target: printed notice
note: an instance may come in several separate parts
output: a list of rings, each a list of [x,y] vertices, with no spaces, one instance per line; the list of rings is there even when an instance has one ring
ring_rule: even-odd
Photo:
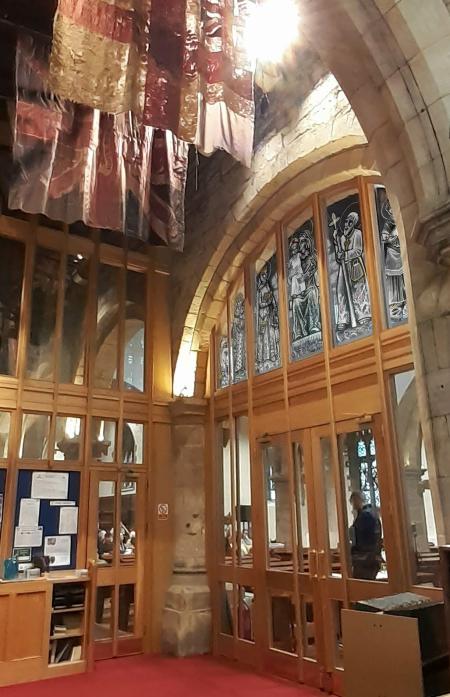
[[[20,502],[19,518],[18,527],[31,528],[38,528],[40,507],[40,500],[31,498],[23,498]]]
[[[59,535],[57,536],[53,536],[45,537],[44,550],[44,555],[49,556],[50,558],[50,567],[55,566],[65,566],[70,565],[71,557],[71,538],[68,534],[63,536]]]
[[[50,503],[48,504],[53,507],[71,506],[75,506],[76,502],[75,501],[63,500],[56,500],[48,502]]]
[[[66,499],[68,496],[69,472],[34,472],[32,477],[31,498],[40,499]]]
[[[22,548],[25,547],[34,548],[42,546],[43,530],[42,526],[32,528],[19,526],[15,528],[14,547],[18,547]]]
[[[77,533],[78,525],[78,507],[61,507],[60,511],[59,526],[59,535],[69,535]]]

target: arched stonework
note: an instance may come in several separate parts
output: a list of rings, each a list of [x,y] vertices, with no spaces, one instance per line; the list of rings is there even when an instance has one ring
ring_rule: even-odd
[[[407,279],[422,426],[430,469],[435,468],[439,475],[445,519],[450,526],[450,474],[447,461],[450,444],[450,238],[450,142],[448,136],[450,105],[450,15],[444,0],[426,3],[416,0],[303,0],[300,5],[301,41],[313,48],[341,86],[368,142],[365,165],[369,171],[378,170],[386,184],[403,239],[410,272]],[[210,221],[184,257],[175,264],[174,342],[176,350],[182,338],[185,347],[201,348],[205,334],[219,313],[230,279],[259,239],[257,231],[271,226],[276,218],[264,217],[267,203],[279,188],[280,180],[288,181],[301,171],[311,173],[313,165],[325,173],[329,157],[341,151],[352,157],[360,157],[351,128],[344,134],[340,143],[328,134],[318,147],[311,136],[313,128],[301,129],[297,123],[275,135],[257,152],[252,172],[240,171],[240,191],[224,215],[219,205],[227,196],[227,162],[211,188],[216,194],[204,197],[203,209],[199,210],[196,221]],[[343,163],[343,180],[353,168]],[[259,158],[266,160],[257,173]],[[297,154],[291,150],[291,143],[297,143]],[[362,173],[360,161],[352,164]],[[301,148],[303,138],[310,148]]]

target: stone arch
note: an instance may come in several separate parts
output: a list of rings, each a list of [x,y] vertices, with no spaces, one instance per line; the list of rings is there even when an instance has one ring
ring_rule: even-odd
[[[303,0],[300,4],[302,42],[311,44],[342,87],[360,123],[374,154],[377,168],[382,174],[407,233],[408,241],[417,238],[419,220],[425,220],[439,206],[447,205],[450,177],[450,146],[448,138],[448,115],[450,111],[450,14],[443,0],[436,0],[432,5],[414,0],[343,0]],[[174,327],[175,350],[181,338],[187,345],[195,336],[195,326],[202,299],[221,257],[219,251],[212,251],[197,279],[198,284],[191,296],[191,307],[176,308]],[[240,201],[234,206],[235,222],[229,214],[224,234],[230,245],[234,242],[232,224],[239,221],[250,201],[264,196],[258,189],[257,181],[244,187]],[[415,249],[414,255],[424,256],[424,251]],[[183,311],[186,318],[183,332],[181,325]]]

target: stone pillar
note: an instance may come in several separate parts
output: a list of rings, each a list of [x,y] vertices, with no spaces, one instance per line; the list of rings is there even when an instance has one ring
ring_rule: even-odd
[[[163,653],[179,656],[209,653],[211,645],[211,613],[210,592],[207,579],[205,557],[205,434],[206,400],[192,398],[179,398],[172,403],[174,467],[173,471],[175,494],[174,515],[175,544],[174,565],[171,584],[167,593],[165,609],[163,613],[161,646]]]
[[[439,544],[450,542],[450,203],[423,223],[417,243],[408,242],[408,255],[415,309],[415,320],[411,317],[413,344],[415,351],[418,397],[424,441],[430,473],[430,487],[433,499],[440,501],[441,512],[435,510]]]

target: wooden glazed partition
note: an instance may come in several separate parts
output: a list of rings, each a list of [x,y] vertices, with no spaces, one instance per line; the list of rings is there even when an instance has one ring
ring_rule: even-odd
[[[340,694],[342,690],[342,639],[340,611],[359,599],[377,597],[411,589],[417,582],[412,569],[416,556],[402,477],[402,444],[397,445],[393,377],[414,370],[408,321],[391,322],[384,302],[375,195],[378,179],[361,178],[315,195],[275,227],[258,253],[244,263],[243,273],[228,293],[226,308],[212,335],[210,369],[211,398],[210,419],[211,460],[208,475],[209,516],[208,557],[213,601],[214,653]],[[333,287],[327,264],[327,249],[334,251],[329,235],[331,204],[353,194],[358,194],[365,255],[365,271],[370,292],[372,331],[355,340],[338,342],[335,338]],[[290,295],[290,236],[308,220],[312,219],[316,246],[323,349],[298,361],[291,358],[292,307]],[[360,570],[350,539],[354,517],[348,499],[355,487],[351,474],[351,456],[358,464],[361,483],[363,474],[382,528],[375,571]],[[256,296],[267,280],[256,276],[268,259],[276,259],[277,280],[266,293],[265,308],[268,294],[273,293],[278,303],[280,357],[279,366],[261,373],[254,366],[259,331],[264,332],[264,313],[257,315]],[[247,374],[234,380],[236,353],[242,346],[236,332],[236,297],[239,292],[245,296],[245,334]],[[420,583],[420,592],[435,597],[442,596],[436,582]],[[239,435],[243,422],[247,433],[244,439]],[[247,473],[242,461],[249,460]]]
[[[78,527],[71,568],[86,568],[89,560],[97,561],[97,596],[93,630],[94,653],[97,658],[143,651],[158,651],[164,596],[170,578],[172,562],[172,521],[157,521],[155,501],[173,502],[167,465],[171,449],[169,403],[172,394],[168,292],[169,273],[165,252],[106,232],[75,226],[54,228],[55,223],[31,216],[13,217],[13,213],[0,216],[0,244],[17,243],[24,257],[16,308],[8,329],[3,311],[0,393],[1,442],[0,455],[0,491],[4,508],[0,521],[0,563],[13,552],[21,471],[47,471],[78,473],[80,481]],[[152,583],[154,549],[158,555],[158,573]],[[13,264],[14,259],[3,258],[3,264]],[[10,281],[5,266],[4,283]]]

